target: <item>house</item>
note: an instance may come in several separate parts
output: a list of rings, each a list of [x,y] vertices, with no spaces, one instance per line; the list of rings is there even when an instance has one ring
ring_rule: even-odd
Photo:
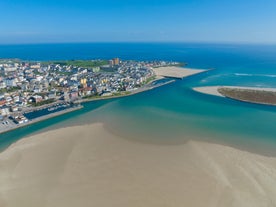
[[[0,89],[6,88],[6,83],[2,81],[0,81]]]
[[[16,87],[17,85],[16,86],[17,80],[16,78],[7,78],[6,80],[5,78],[5,83],[7,87]]]
[[[74,92],[71,92],[69,96],[71,100],[75,100],[78,99],[78,92],[76,91],[72,91]]]
[[[36,95],[32,96],[28,99],[29,104],[30,103],[38,103],[42,101],[43,100],[42,96]]]
[[[2,106],[6,104],[6,100],[3,98],[1,99],[0,100],[0,106]]]
[[[2,106],[0,109],[0,114],[3,116],[8,116],[10,113],[9,107],[5,106]]]

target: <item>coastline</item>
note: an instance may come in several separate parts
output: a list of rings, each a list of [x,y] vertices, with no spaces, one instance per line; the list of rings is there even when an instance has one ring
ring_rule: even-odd
[[[116,207],[139,206],[169,206],[173,207],[188,206],[206,207],[221,206],[229,207],[236,206],[250,207],[255,206],[268,206],[272,203],[276,203],[275,193],[276,177],[276,158],[259,155],[218,144],[195,141],[190,141],[181,145],[164,145],[141,143],[134,142],[115,135],[106,129],[101,122],[92,124],[63,128],[45,132],[22,139],[13,144],[6,150],[0,153],[0,183],[0,205],[17,207],[34,206],[57,206],[62,207],[85,206],[92,203],[97,206],[112,206]]]

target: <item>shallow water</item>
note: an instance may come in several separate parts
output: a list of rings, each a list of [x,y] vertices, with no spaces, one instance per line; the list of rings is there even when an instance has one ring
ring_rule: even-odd
[[[276,114],[276,108],[271,106],[265,106],[247,103],[196,93],[190,88],[198,86],[223,85],[230,85],[264,87],[276,87],[276,46],[248,45],[189,44],[153,44],[147,43],[139,44],[73,44],[0,46],[0,57],[17,57],[27,59],[86,59],[119,57],[123,59],[161,59],[188,62],[190,67],[214,69],[205,73],[174,82],[156,89],[131,96],[117,99],[98,101],[84,104],[84,109],[44,121],[15,131],[0,135],[0,143],[3,149],[16,140],[31,134],[60,127],[98,122],[104,122],[107,129],[127,139],[157,144],[181,144],[190,139],[194,139],[213,142],[217,142],[245,149],[251,149],[269,153],[274,151],[276,142],[276,130],[275,126]],[[71,48],[71,54],[66,50]]]

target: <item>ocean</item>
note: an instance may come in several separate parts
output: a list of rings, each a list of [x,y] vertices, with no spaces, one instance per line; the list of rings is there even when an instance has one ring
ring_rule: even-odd
[[[233,100],[198,93],[192,90],[193,87],[219,85],[229,85],[276,88],[276,45],[257,45],[185,43],[82,43],[80,44],[43,44],[21,45],[0,45],[0,58],[19,58],[25,60],[51,60],[84,59],[109,59],[117,57],[123,60],[166,60],[186,62],[190,68],[207,69],[214,69],[205,73],[200,74],[145,92],[131,96],[122,98],[85,103],[83,109],[67,114],[37,123],[33,125],[0,135],[0,148],[4,149],[17,140],[35,133],[62,127],[99,122],[103,122],[106,128],[121,137],[133,141],[157,144],[182,144],[192,139],[202,141],[219,143],[236,147],[242,149],[270,155],[276,152],[276,107],[245,103]]]

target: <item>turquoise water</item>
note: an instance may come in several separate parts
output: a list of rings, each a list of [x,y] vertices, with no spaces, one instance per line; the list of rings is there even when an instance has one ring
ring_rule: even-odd
[[[208,44],[154,44],[146,43],[140,44],[122,43],[102,44],[23,45],[0,46],[0,58],[15,57],[40,60],[51,59],[86,59],[119,57],[123,59],[155,59],[161,59],[188,62],[190,67],[203,68],[213,68],[214,70],[178,81],[146,92],[123,98],[86,103],[82,110],[44,121],[15,131],[0,135],[0,144],[3,149],[16,140],[31,134],[60,127],[98,122],[103,122],[108,129],[124,138],[142,142],[157,144],[181,144],[191,139],[222,143],[248,150],[252,149],[269,154],[274,152],[276,148],[276,129],[275,125],[276,117],[276,107],[252,104],[196,93],[190,88],[198,86],[221,85],[232,85],[266,87],[276,87],[276,46],[256,45],[230,45]]]

